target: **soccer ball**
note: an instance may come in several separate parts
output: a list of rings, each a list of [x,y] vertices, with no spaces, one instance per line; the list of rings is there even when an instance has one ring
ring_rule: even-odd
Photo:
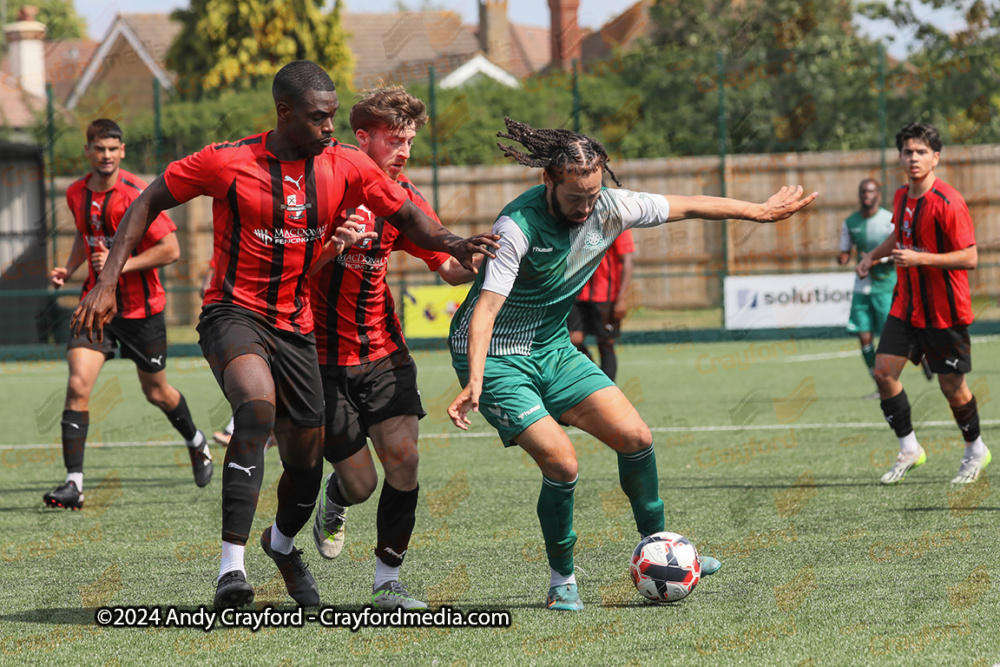
[[[636,588],[644,597],[656,602],[669,602],[681,600],[691,593],[701,578],[701,564],[697,551],[692,543],[681,535],[670,532],[657,532],[642,539],[633,552],[630,567],[630,573]]]

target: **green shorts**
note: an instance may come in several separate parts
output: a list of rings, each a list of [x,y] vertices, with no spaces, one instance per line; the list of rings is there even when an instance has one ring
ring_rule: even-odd
[[[594,363],[573,346],[533,352],[530,356],[513,355],[487,358],[484,373],[483,392],[480,398],[480,412],[497,431],[506,447],[516,444],[512,441],[529,426],[547,415],[558,419],[565,412],[595,392],[615,384]],[[463,388],[468,382],[467,355],[453,355],[452,362]]]
[[[892,306],[893,298],[892,292],[880,293],[867,294],[859,293],[853,294],[849,319],[846,330],[850,333],[872,332],[876,335],[880,335]]]

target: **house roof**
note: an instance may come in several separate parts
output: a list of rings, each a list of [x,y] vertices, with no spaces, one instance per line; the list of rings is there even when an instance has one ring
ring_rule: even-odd
[[[119,15],[119,19],[128,25],[152,58],[160,65],[165,65],[170,47],[182,29],[182,24],[171,19],[169,14],[143,13],[127,13]]]
[[[511,43],[524,66],[524,72],[512,66],[509,71],[520,79],[543,69],[551,60],[550,29],[546,28],[509,23]]]
[[[43,98],[30,93],[21,88],[15,76],[0,71],[0,124],[7,127],[20,128],[26,128],[33,125],[35,118],[35,114],[45,112],[47,101]]]
[[[477,53],[480,48],[475,37],[462,23],[458,14],[450,11],[427,11],[422,12],[372,13],[342,13],[343,26],[350,34],[350,47],[356,57],[354,81],[358,88],[371,87],[379,78],[402,80],[417,78],[433,63],[441,74],[450,72]]]
[[[68,108],[73,109],[83,94],[100,71],[105,60],[116,46],[120,40],[125,40],[166,90],[170,90],[173,86],[174,74],[166,67],[165,60],[171,44],[181,29],[181,24],[170,19],[169,14],[119,14],[87,64],[82,74],[73,87],[66,102]]]
[[[626,50],[632,47],[638,39],[652,35],[653,25],[649,15],[649,11],[653,4],[653,0],[640,0],[630,6],[623,12],[610,20],[598,30],[584,37],[581,46],[581,58],[584,62],[605,59],[611,55],[614,48],[621,48]]]
[[[56,42],[46,42],[45,49],[46,82],[53,84],[53,98],[61,104],[65,101],[76,82],[82,75],[87,63],[99,46],[98,42],[87,40],[67,40]]]
[[[480,53],[464,63],[449,74],[440,80],[440,89],[448,89],[460,87],[480,75],[485,76],[511,88],[521,87],[518,79],[510,73],[492,62]]]
[[[81,74],[87,62],[98,46],[97,42],[85,38],[85,40],[68,40],[44,42],[44,54],[46,74],[46,83],[53,83],[53,95],[57,103],[64,101],[69,92]],[[0,72],[11,75],[10,58],[7,54],[0,63]]]

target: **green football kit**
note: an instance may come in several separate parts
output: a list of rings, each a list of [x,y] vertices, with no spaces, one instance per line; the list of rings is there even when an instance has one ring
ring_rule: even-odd
[[[890,263],[872,265],[868,278],[856,277],[850,315],[846,330],[851,333],[870,332],[880,334],[891,308],[893,291],[896,283],[896,267]],[[891,212],[880,207],[872,217],[864,218],[857,210],[844,221],[842,228],[840,250],[844,252],[850,252],[852,246],[857,246],[860,252],[869,253],[879,246],[894,230]]]
[[[588,219],[579,225],[560,222],[549,212],[545,186],[539,184],[505,206],[492,229],[501,236],[495,258],[486,261],[466,299],[453,318],[449,340],[453,365],[463,386],[468,384],[468,359],[469,325],[475,305],[484,289],[507,297],[495,318],[484,371],[480,413],[498,431],[505,446],[510,446],[527,427],[548,415],[558,420],[562,414],[595,392],[614,385],[598,367],[571,344],[566,321],[578,293],[592,276],[606,251],[625,229],[656,226],[667,222],[670,203],[661,195],[603,188]],[[544,477],[537,508],[551,568],[565,576],[572,575],[575,534],[572,528],[573,492],[577,481],[561,482]],[[652,446],[635,453],[618,453],[619,481],[631,504],[639,533],[645,535],[664,530],[663,502],[659,499],[655,457]]]

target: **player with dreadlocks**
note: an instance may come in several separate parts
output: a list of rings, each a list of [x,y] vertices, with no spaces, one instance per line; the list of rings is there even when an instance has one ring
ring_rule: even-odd
[[[620,486],[630,501],[639,534],[644,536],[664,530],[663,503],[658,494],[658,479],[651,432],[627,398],[602,371],[571,344],[566,321],[576,295],[592,274],[607,250],[624,230],[689,219],[743,219],[768,223],[787,218],[814,200],[815,192],[804,198],[801,186],[786,186],[762,204],[717,197],[662,195],[602,188],[604,172],[620,185],[608,165],[608,156],[600,141],[563,129],[536,129],[506,118],[507,133],[497,135],[521,143],[526,152],[498,143],[505,155],[524,165],[543,169],[543,184],[530,189],[503,208],[492,229],[502,237],[495,258],[488,261],[453,320],[449,340],[453,364],[464,388],[447,410],[454,424],[464,430],[471,423],[467,415],[483,406],[483,416],[499,433],[505,446],[518,445],[534,459],[544,476],[537,507],[551,572],[547,608],[558,610],[582,610],[574,574],[573,500],[578,468],[574,447],[559,423],[576,426],[617,451]],[[702,557],[702,575],[714,572],[721,566],[716,559]]]

